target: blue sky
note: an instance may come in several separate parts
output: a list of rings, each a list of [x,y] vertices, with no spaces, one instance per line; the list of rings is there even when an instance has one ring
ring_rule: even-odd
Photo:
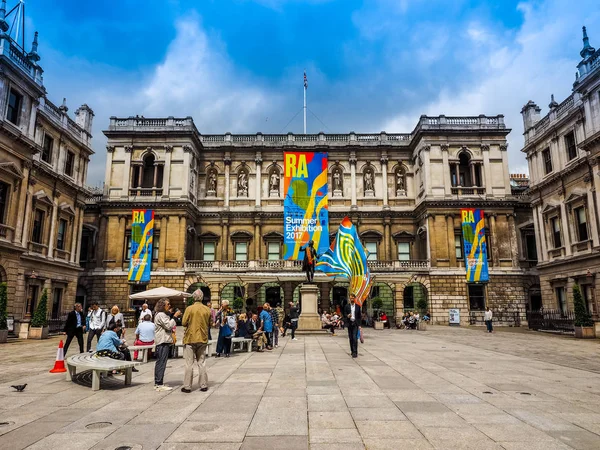
[[[306,68],[308,76],[308,132],[411,132],[421,114],[452,115],[504,114],[512,132],[509,138],[509,158],[512,172],[525,172],[527,163],[519,151],[522,145],[521,107],[532,98],[546,111],[552,92],[559,102],[570,93],[581,46],[581,25],[587,25],[592,46],[600,47],[600,9],[595,1],[539,1],[346,0],[166,0],[101,2],[29,0],[26,6],[28,44],[35,29],[40,32],[40,56],[50,100],[59,103],[65,97],[72,112],[83,102],[95,109],[94,140],[95,155],[90,166],[88,184],[99,185],[104,175],[105,139],[101,131],[107,127],[109,116],[193,116],[200,133],[302,132],[302,113],[289,123],[302,107],[302,72]]]

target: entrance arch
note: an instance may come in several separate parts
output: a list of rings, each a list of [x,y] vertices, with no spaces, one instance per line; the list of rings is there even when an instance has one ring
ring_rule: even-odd
[[[527,306],[528,310],[533,311],[538,311],[542,309],[543,304],[542,299],[541,290],[539,285],[532,285],[528,290],[528,301]]]
[[[429,309],[428,293],[427,289],[425,285],[418,282],[413,282],[405,285],[403,292],[403,308],[404,312],[418,310],[419,302],[425,299],[426,305],[425,310]]]
[[[275,282],[269,282],[261,285],[257,293],[257,301],[256,305],[261,306],[265,303],[269,303],[273,308],[278,303],[283,306],[283,296],[284,298],[283,290],[279,283]]]
[[[193,284],[192,284],[187,288],[186,292],[191,294],[192,293],[199,289],[203,292],[204,298],[205,299],[211,300],[211,292],[210,288],[206,283],[198,282]]]

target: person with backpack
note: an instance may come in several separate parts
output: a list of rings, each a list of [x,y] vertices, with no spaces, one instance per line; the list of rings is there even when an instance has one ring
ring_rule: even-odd
[[[107,315],[106,320],[106,329],[113,323],[117,324],[120,320],[121,330],[121,335],[119,335],[119,338],[124,337],[125,333],[125,326],[124,317],[122,313],[121,314],[118,305],[114,305],[111,309],[111,313]]]
[[[91,310],[88,314],[89,322],[87,344],[87,351],[90,352],[91,350],[91,346],[94,336],[96,336],[98,342],[102,333],[105,328],[106,324],[106,315],[104,311],[100,308],[97,301],[94,301],[91,306]]]
[[[224,353],[225,357],[229,357],[231,348],[231,337],[235,329],[235,316],[229,316],[227,314],[229,307],[229,300],[222,300],[221,307],[215,315],[215,325],[219,330],[216,353],[216,357],[220,357]],[[233,317],[233,327],[230,326],[229,321],[229,317]]]

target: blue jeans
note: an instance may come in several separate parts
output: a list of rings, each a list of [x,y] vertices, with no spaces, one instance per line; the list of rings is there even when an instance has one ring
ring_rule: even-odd
[[[492,332],[493,330],[492,322],[491,320],[487,320],[485,321],[487,329],[488,332]]]
[[[231,347],[231,334],[225,335],[225,332],[223,332],[221,327],[221,329],[219,332],[219,336],[218,336],[216,353],[219,354],[223,353],[228,354],[230,353]]]

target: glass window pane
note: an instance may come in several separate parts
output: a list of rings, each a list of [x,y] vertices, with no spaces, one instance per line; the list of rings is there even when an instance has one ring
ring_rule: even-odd
[[[205,242],[203,245],[203,260],[208,261],[214,261],[215,259],[215,243],[213,242]]]
[[[377,260],[377,242],[365,242],[365,247],[369,253],[367,257],[367,260]]]
[[[410,243],[406,242],[402,242],[398,243],[398,259],[401,261],[406,261],[410,260]]]
[[[247,259],[247,243],[243,242],[244,243],[236,243],[235,247],[236,251],[235,258],[236,261],[246,261]]]
[[[462,240],[460,235],[455,235],[455,254],[457,259],[462,259],[463,257],[463,251]]]
[[[160,243],[160,235],[154,234],[153,238],[152,249],[152,259],[154,260],[158,260],[158,256]]]
[[[280,258],[280,244],[277,242],[269,242],[268,245],[268,260],[279,260]]]

